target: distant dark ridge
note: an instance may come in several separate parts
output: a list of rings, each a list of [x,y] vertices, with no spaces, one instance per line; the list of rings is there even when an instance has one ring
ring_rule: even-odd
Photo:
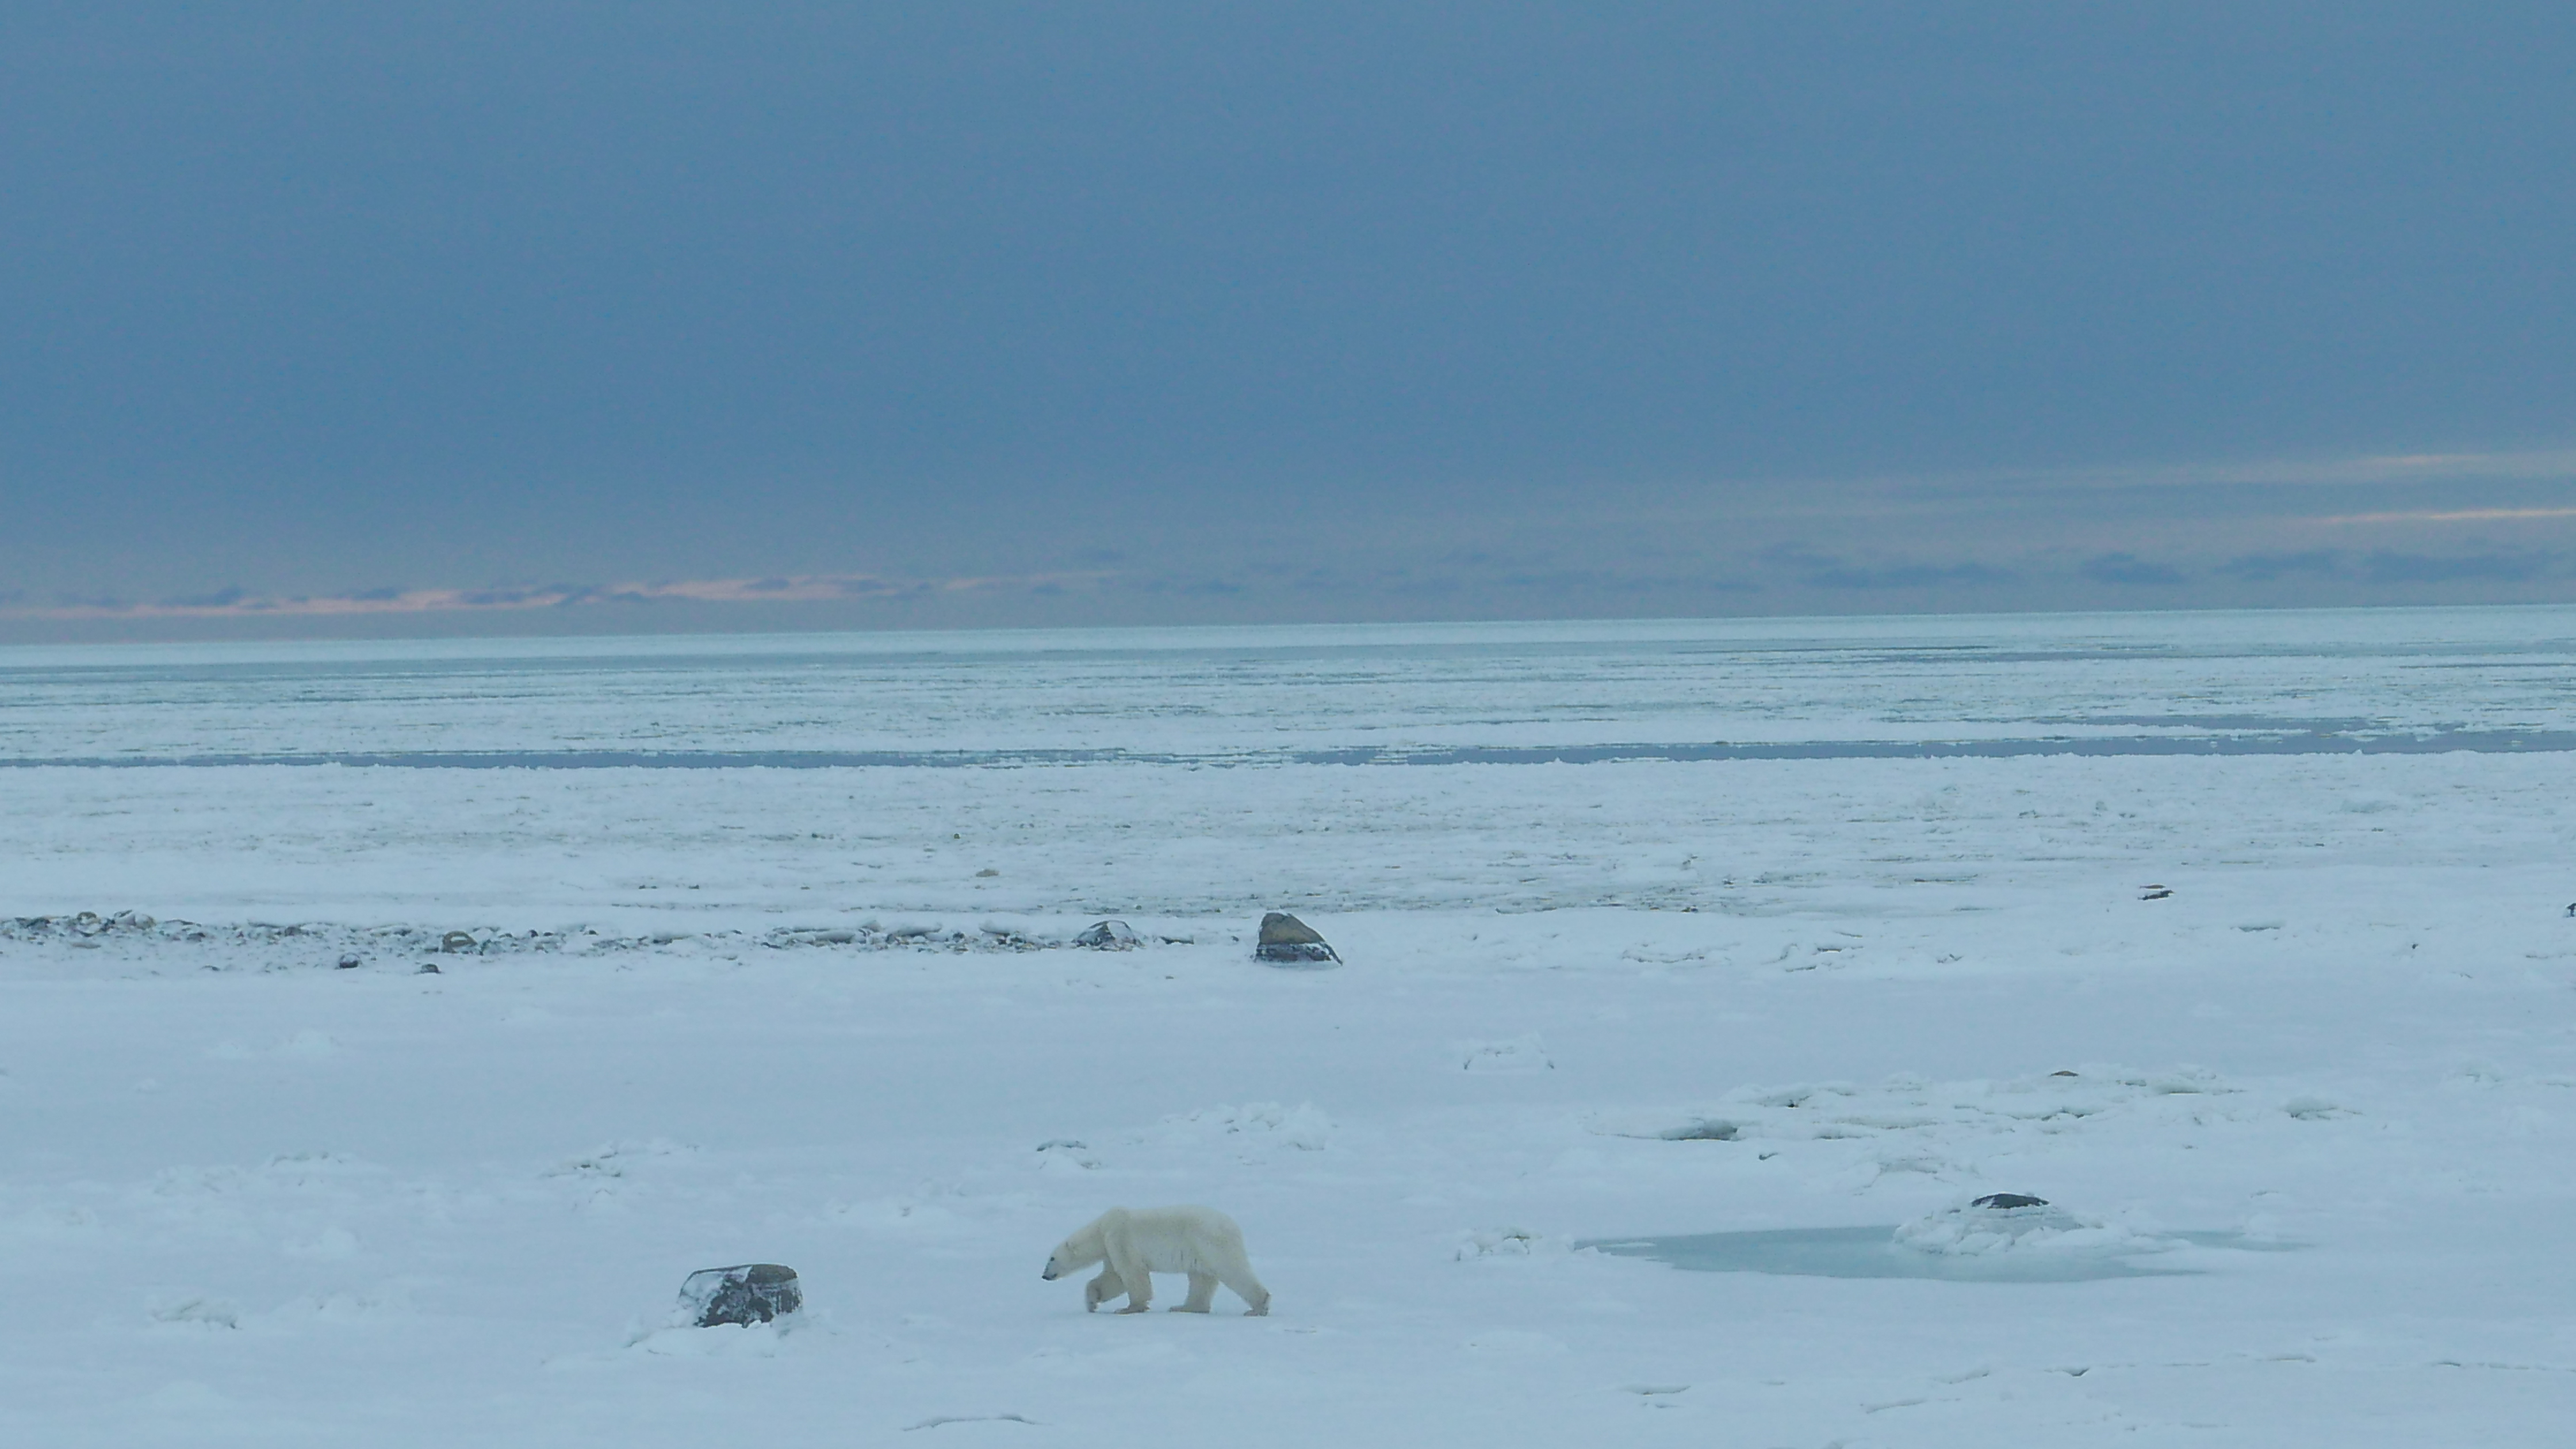
[[[1783,760],[1987,758],[2066,756],[2261,756],[2341,754],[2540,753],[2576,751],[2576,731],[2454,731],[2372,735],[2312,731],[2286,734],[1925,741],[1610,744],[1571,746],[1472,746],[1421,749],[1381,748],[1198,755],[1074,749],[963,751],[592,751],[313,753],[309,754],[0,758],[0,768],[201,768],[267,766],[445,769],[708,769],[953,768],[1080,764],[1249,765],[1510,765]]]

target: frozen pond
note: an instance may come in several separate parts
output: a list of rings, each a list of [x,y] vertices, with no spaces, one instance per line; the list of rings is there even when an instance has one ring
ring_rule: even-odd
[[[2122,1278],[2188,1276],[2201,1270],[2151,1258],[2143,1261],[2118,1255],[2045,1254],[1956,1257],[1911,1250],[1896,1243],[1894,1224],[1881,1226],[1781,1229],[1601,1240],[1576,1244],[1611,1255],[1644,1258],[1687,1270],[1844,1278],[1920,1278],[1969,1283],[2060,1283]],[[2281,1245],[2255,1243],[2239,1232],[2182,1232],[2168,1235],[2189,1246],[2222,1250],[2279,1251]]]

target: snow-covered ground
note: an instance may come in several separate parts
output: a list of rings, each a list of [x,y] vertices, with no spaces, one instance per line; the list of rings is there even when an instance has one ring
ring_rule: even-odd
[[[231,1445],[859,1443],[2548,1445],[2576,1418],[2576,834],[2556,802],[2576,781],[2576,611],[2382,613],[0,651],[0,931],[0,1442]],[[1273,1314],[1085,1316],[1079,1286],[1037,1276],[1055,1240],[1110,1205],[1214,1204],[1241,1221]],[[672,1326],[689,1271],[758,1260],[797,1268],[808,1307],[783,1330]],[[1251,931],[1266,909],[1298,911],[1348,963],[1312,972],[1254,965]],[[1146,938],[1124,953],[1069,944],[1106,915]],[[1997,1191],[2045,1197],[2047,1209],[1969,1209]],[[1889,758],[1974,742],[2006,754]],[[1723,758],[1749,741],[1805,757]]]

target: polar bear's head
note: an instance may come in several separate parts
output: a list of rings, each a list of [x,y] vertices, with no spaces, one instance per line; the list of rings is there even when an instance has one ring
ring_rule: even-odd
[[[1042,1275],[1043,1280],[1051,1281],[1102,1262],[1107,1258],[1106,1249],[1099,1223],[1094,1222],[1069,1237],[1057,1246],[1048,1260]]]

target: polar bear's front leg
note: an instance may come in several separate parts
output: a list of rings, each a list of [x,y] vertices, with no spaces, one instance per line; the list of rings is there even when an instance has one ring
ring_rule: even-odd
[[[1126,1306],[1116,1311],[1123,1314],[1141,1313],[1149,1310],[1152,1292],[1150,1269],[1125,1241],[1114,1240],[1109,1244],[1107,1278],[1113,1275],[1125,1288],[1128,1300]]]
[[[1085,1284],[1086,1313],[1096,1311],[1099,1305],[1106,1300],[1124,1295],[1127,1291],[1125,1284],[1114,1271],[1104,1266],[1103,1271]]]
[[[1216,1275],[1205,1271],[1194,1270],[1188,1273],[1189,1293],[1183,1304],[1175,1306],[1171,1311],[1207,1314],[1211,1309],[1213,1294],[1219,1281]]]

